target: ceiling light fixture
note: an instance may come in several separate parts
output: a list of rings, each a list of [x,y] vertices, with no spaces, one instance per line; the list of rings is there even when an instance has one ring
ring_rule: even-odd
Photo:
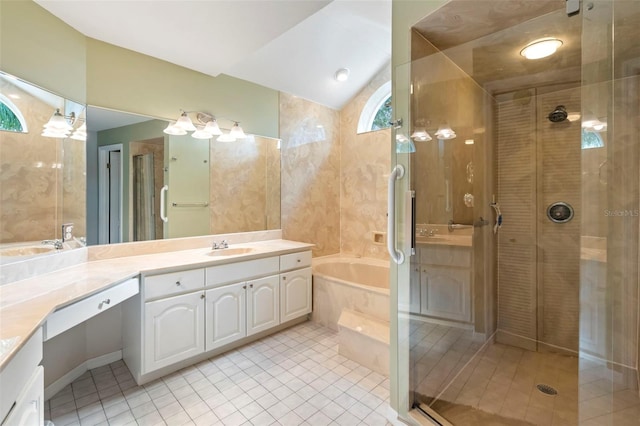
[[[530,43],[521,50],[520,54],[524,57],[531,60],[539,59],[550,56],[556,52],[559,47],[563,45],[563,42],[561,40],[554,38],[542,38],[534,41]]]
[[[350,70],[347,68],[342,68],[338,70],[337,70],[334,76],[335,80],[339,82],[343,82],[347,80],[349,78]]]
[[[216,136],[220,136],[216,140],[222,142],[232,142],[238,139],[243,139],[247,137],[237,121],[231,120],[234,124],[229,134],[224,134],[214,116],[208,113],[195,111],[182,111],[180,116],[175,122],[171,122],[164,130],[166,134],[179,136],[189,134],[186,132],[194,132],[190,135],[196,139],[210,139]],[[195,124],[188,115],[191,113],[195,114]]]

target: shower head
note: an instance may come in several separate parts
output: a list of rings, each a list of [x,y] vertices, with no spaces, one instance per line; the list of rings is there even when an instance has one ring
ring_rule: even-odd
[[[568,115],[566,109],[563,105],[559,105],[548,115],[548,119],[552,122],[556,123],[561,122],[567,119]]]

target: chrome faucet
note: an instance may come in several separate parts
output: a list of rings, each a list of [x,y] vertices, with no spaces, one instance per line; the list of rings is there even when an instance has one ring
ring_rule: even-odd
[[[63,249],[63,244],[62,240],[58,239],[53,239],[55,240],[44,240],[43,239],[42,244],[45,245],[51,244],[56,250],[60,250]]]
[[[225,249],[228,248],[228,241],[226,240],[221,240],[223,241],[219,242],[214,241],[212,247],[213,250],[221,249]]]

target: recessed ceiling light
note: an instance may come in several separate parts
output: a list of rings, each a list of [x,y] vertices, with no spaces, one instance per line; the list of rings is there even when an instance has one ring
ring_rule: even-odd
[[[543,58],[554,54],[557,50],[563,43],[561,40],[553,38],[545,38],[543,39],[536,40],[530,43],[521,50],[520,54],[524,57],[531,60]]]
[[[335,80],[342,82],[347,80],[351,71],[347,68],[342,68],[338,70],[337,70],[334,76]]]

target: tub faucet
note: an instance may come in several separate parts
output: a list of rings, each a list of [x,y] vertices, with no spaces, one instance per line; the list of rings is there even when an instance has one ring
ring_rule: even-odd
[[[42,243],[43,245],[47,245],[51,244],[56,250],[60,250],[63,248],[63,244],[61,240],[59,239],[56,239],[52,240],[43,240]]]

